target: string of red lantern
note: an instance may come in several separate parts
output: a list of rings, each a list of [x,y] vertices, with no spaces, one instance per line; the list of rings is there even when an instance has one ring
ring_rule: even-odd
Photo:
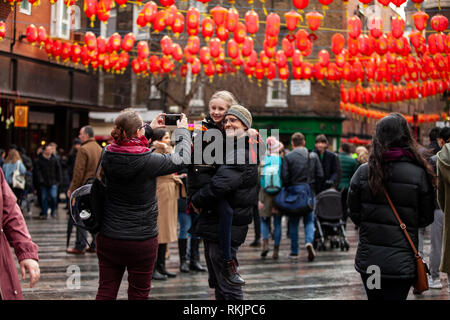
[[[363,108],[349,103],[345,103],[341,102],[340,105],[340,110],[346,113],[350,113],[358,119],[366,118],[370,120],[378,120],[388,115],[390,113],[377,110]],[[448,116],[445,112],[441,114],[417,114],[417,123],[421,124],[424,123],[432,123],[441,120],[446,121]],[[416,120],[415,120],[414,116],[402,114],[408,122],[414,124]]]

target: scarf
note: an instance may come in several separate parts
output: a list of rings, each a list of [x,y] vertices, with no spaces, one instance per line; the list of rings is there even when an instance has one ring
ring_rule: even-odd
[[[410,158],[411,159],[415,161],[416,160],[413,154],[410,150],[398,147],[394,148],[391,148],[387,150],[387,151],[383,153],[382,157],[385,162],[389,162],[396,161],[404,157]]]
[[[140,137],[138,137],[125,140],[118,142],[116,140],[108,147],[108,151],[114,152],[125,153],[144,153],[149,151],[148,145],[148,141],[144,134]]]

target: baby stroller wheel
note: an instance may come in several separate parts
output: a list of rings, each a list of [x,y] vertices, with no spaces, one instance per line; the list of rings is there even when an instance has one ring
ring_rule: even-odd
[[[349,251],[349,249],[350,247],[348,242],[346,240],[344,243],[345,250],[348,251]]]

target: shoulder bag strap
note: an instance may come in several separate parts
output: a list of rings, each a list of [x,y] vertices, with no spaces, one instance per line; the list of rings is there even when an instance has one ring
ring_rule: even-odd
[[[100,168],[107,146],[105,146],[102,151],[101,154],[99,161],[97,165],[97,166],[94,177],[96,178],[98,175]]]
[[[385,188],[384,191],[384,192],[387,199],[397,219],[400,224],[400,227],[403,231],[414,253],[416,258],[419,258],[420,256],[415,246],[406,229],[406,225],[403,223],[394,206]]]

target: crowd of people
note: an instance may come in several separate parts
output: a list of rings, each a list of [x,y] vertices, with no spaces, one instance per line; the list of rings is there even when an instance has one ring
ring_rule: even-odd
[[[114,141],[103,150],[95,140],[92,126],[82,127],[71,151],[66,156],[53,142],[38,149],[35,160],[30,160],[19,147],[11,146],[5,158],[2,149],[2,167],[6,181],[23,211],[29,193],[36,193],[41,210],[39,218],[44,220],[56,214],[60,195],[65,194],[69,200],[74,191],[95,175],[97,165],[102,164],[100,177],[107,187],[99,233],[92,232],[90,242],[86,229],[77,226],[75,247],[65,250],[69,254],[97,253],[99,265],[99,286],[96,299],[116,299],[124,271],[128,271],[128,299],[148,299],[152,280],[167,280],[177,276],[175,270],[168,270],[166,260],[170,253],[168,244],[178,242],[179,272],[207,272],[209,286],[214,289],[217,300],[241,300],[246,277],[239,273],[238,251],[245,241],[251,223],[255,223],[255,240],[250,246],[259,247],[262,238],[261,259],[265,259],[272,249],[272,259],[279,259],[284,225],[290,243],[289,258],[296,262],[302,253],[299,244],[299,223],[303,220],[305,257],[310,263],[317,258],[317,234],[315,208],[302,213],[287,212],[277,203],[277,195],[285,188],[307,185],[314,197],[332,188],[340,194],[341,225],[346,229],[349,217],[360,234],[354,267],[360,274],[368,299],[405,299],[416,278],[414,254],[389,204],[390,198],[406,226],[414,245],[423,257],[423,238],[425,228],[430,225],[431,248],[429,286],[433,289],[443,288],[439,272],[450,273],[450,242],[448,218],[450,207],[450,128],[434,128],[430,133],[430,146],[424,147],[416,142],[404,117],[393,113],[378,121],[371,145],[366,147],[341,143],[338,152],[334,152],[326,135],[318,134],[312,151],[307,149],[305,136],[297,131],[290,138],[291,151],[275,135],[264,139],[252,127],[252,115],[229,91],[218,91],[210,98],[208,115],[190,131],[186,115],[181,116],[172,135],[164,121],[164,114],[158,115],[150,124],[144,123],[138,112],[126,108],[115,120],[111,135]],[[366,284],[370,275],[368,267],[378,265],[381,271],[381,289],[373,290]],[[206,139],[198,136],[217,130],[224,153],[217,150],[217,139]],[[212,151],[214,161],[194,156],[196,148]],[[203,241],[206,268],[201,265],[200,246]],[[81,221],[68,219],[68,231]],[[37,260],[37,252],[34,248],[32,259]]]

